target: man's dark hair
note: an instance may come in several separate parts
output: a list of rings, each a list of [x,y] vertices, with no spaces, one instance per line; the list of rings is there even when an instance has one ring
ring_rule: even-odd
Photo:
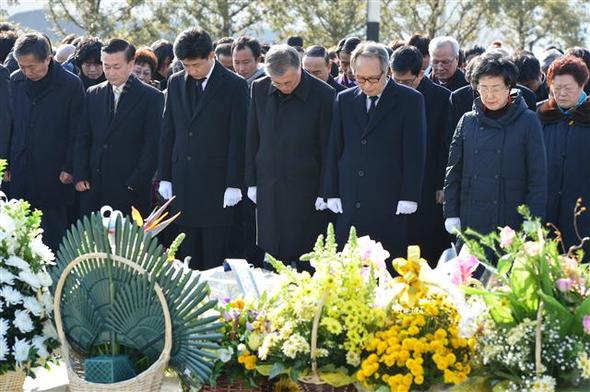
[[[324,47],[317,45],[316,45],[309,47],[305,52],[305,56],[310,57],[316,57],[323,58],[327,66],[330,62],[328,51]]]
[[[12,31],[16,32],[16,27],[13,25],[9,23],[0,23],[0,32]]]
[[[221,43],[223,44],[218,44],[215,49],[215,55],[218,56],[220,55],[232,57],[232,44],[228,43]]]
[[[158,40],[151,44],[152,49],[157,58],[158,62],[158,70],[162,69],[167,61],[165,60],[169,59],[171,64],[174,57],[173,45],[166,40]]]
[[[303,38],[299,36],[290,36],[287,40],[287,45],[294,47],[303,47]]]
[[[250,49],[255,59],[258,59],[262,53],[262,49],[259,41],[255,38],[247,36],[241,36],[237,39],[236,39],[232,45],[232,53],[237,50],[242,50],[246,48]]]
[[[85,37],[80,43],[74,54],[75,65],[79,68],[83,65],[82,64],[87,62],[92,63],[101,63],[100,52],[101,54],[102,45],[101,41],[95,37]]]
[[[587,67],[590,69],[590,51],[584,48],[580,47],[571,47],[566,50],[565,55],[572,55],[577,57],[583,60]]]
[[[481,46],[475,45],[469,49],[468,48],[465,52],[465,57],[466,59],[473,56],[477,56],[482,54],[485,53],[485,48],[484,48]]]
[[[419,50],[423,57],[429,55],[428,48],[430,43],[430,39],[428,36],[418,33],[416,33],[412,35],[408,41],[408,45],[414,46],[415,47]]]
[[[61,42],[63,44],[73,44],[73,41],[78,37],[77,35],[72,33],[73,34],[69,34],[64,37]]]
[[[517,52],[513,57],[513,60],[519,71],[518,82],[524,82],[538,79],[541,72],[540,62],[531,52],[522,50],[524,51]]]
[[[423,58],[422,54],[418,48],[412,45],[405,45],[394,51],[390,61],[390,66],[393,71],[401,73],[410,72],[413,76],[418,76],[422,68],[422,64]]]
[[[114,38],[106,42],[102,47],[101,51],[105,53],[110,54],[116,53],[124,51],[127,63],[134,60],[136,52],[135,46],[126,41],[122,39]]]
[[[192,59],[205,59],[210,55],[213,50],[213,44],[210,35],[205,30],[197,28],[190,28],[183,31],[176,39],[174,46],[174,51],[175,55],[179,60]]]
[[[505,83],[509,88],[513,88],[516,84],[518,77],[518,69],[509,57],[504,56],[499,53],[488,53],[481,56],[476,63],[471,73],[470,81],[475,88],[479,83],[480,78],[486,76],[499,76],[503,78]]]
[[[225,44],[230,44],[230,47],[234,42],[235,41],[233,37],[222,37],[214,42],[214,48],[215,48],[220,45]]]
[[[341,51],[347,54],[352,54],[352,53],[361,42],[360,38],[356,37],[349,37],[351,38],[347,38],[343,44]]]
[[[48,39],[43,34],[36,32],[23,34],[16,39],[14,46],[14,54],[16,58],[27,55],[33,55],[37,61],[41,62],[47,59],[51,53],[51,47]]]
[[[13,48],[17,38],[18,37],[16,32],[9,30],[5,31],[0,31],[0,63],[3,63],[6,58],[10,52]]]

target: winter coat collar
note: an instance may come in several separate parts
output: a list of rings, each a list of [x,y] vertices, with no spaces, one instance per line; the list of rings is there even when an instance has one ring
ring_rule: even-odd
[[[478,97],[474,100],[473,107],[475,114],[482,124],[485,124],[491,126],[495,126],[506,127],[512,123],[524,112],[529,109],[528,108],[519,90],[516,90],[516,92],[511,94],[512,102],[504,114],[500,117],[495,119],[490,117],[485,114],[483,105],[480,97]]]
[[[584,126],[590,126],[590,98],[589,98],[568,115],[564,114],[559,108],[554,98],[550,98],[550,99],[540,104],[538,111],[539,118],[543,124],[556,123],[562,120],[566,121],[569,125],[578,124]]]

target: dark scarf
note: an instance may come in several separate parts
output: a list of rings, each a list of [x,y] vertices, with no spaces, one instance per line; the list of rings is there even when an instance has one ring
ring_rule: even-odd
[[[541,122],[545,124],[550,123],[556,123],[562,120],[566,121],[570,125],[578,124],[584,126],[590,126],[590,100],[587,100],[568,114],[564,113],[558,106],[555,99],[551,98],[541,105],[538,110],[538,114]]]

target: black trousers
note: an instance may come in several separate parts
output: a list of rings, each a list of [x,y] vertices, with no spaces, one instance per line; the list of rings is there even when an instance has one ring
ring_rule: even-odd
[[[208,269],[221,266],[226,258],[230,257],[229,246],[231,231],[231,226],[209,227],[198,228],[179,225],[178,228],[180,233],[185,233],[186,236],[180,247],[178,257],[180,260],[184,260],[187,256],[191,258],[189,266],[190,268],[202,271]]]
[[[41,227],[43,230],[43,241],[56,255],[63,237],[66,233],[68,221],[67,220],[67,208],[65,205],[60,207],[51,207],[39,208],[42,212]]]
[[[256,234],[256,206],[250,199],[246,197],[239,202],[236,207],[235,221],[231,231],[230,245],[230,253],[232,258],[237,258],[246,259],[249,263],[262,268],[264,257],[264,251],[257,245]],[[242,189],[243,195],[247,195],[247,189]]]

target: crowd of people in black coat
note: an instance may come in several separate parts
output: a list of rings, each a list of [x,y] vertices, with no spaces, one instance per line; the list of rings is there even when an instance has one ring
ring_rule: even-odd
[[[315,45],[303,50],[303,39],[292,36],[286,44],[263,45],[254,37],[223,38],[214,42],[206,31],[194,27],[180,33],[173,44],[161,39],[139,50],[126,40],[68,36],[54,52],[48,38],[39,33],[21,33],[0,25],[0,157],[9,162],[2,189],[11,197],[26,199],[43,213],[44,240],[55,252],[69,224],[106,204],[129,215],[133,205],[145,216],[151,209],[174,197],[171,213],[181,212],[173,230],[186,233],[179,257],[190,256],[191,267],[202,270],[218,266],[227,258],[244,258],[260,266],[266,253],[302,268],[297,259],[309,250],[330,221],[335,224],[338,243],[345,244],[351,227],[383,244],[393,257],[404,255],[407,244],[420,244],[424,257],[433,263],[454,240],[455,232],[468,227],[486,233],[506,225],[517,227],[522,221],[516,208],[524,203],[536,215],[558,228],[567,248],[590,234],[590,217],[573,215],[578,198],[590,199],[590,103],[587,98],[590,52],[583,48],[547,49],[540,60],[526,50],[512,54],[498,41],[462,52],[455,38],[415,35],[406,42],[397,41],[388,46],[354,37],[343,38],[334,49]],[[163,232],[165,243],[175,233]]]

